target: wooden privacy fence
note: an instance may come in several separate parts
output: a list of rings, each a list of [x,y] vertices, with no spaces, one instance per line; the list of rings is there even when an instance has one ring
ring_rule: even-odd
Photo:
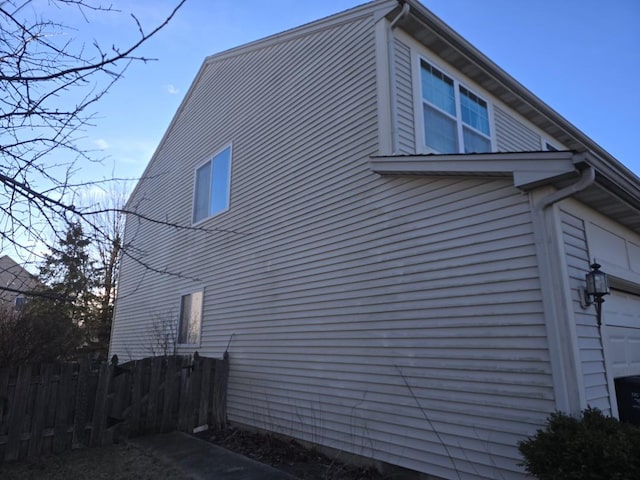
[[[203,357],[195,356],[152,357],[117,365],[117,358],[110,363],[92,364],[88,359],[75,363],[45,364],[38,366],[27,365],[0,369],[0,462],[61,452],[73,448],[108,444],[119,438],[177,430],[191,432],[198,429],[221,428],[226,420],[226,390],[228,374],[228,357],[226,353],[222,360]]]

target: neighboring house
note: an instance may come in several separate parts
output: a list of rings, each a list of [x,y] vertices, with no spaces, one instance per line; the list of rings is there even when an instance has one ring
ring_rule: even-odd
[[[0,257],[0,307],[12,306],[20,308],[27,300],[29,292],[37,288],[38,282],[35,277],[6,254]]]
[[[640,373],[640,179],[507,74],[416,1],[391,1],[376,2],[207,58],[127,205],[140,214],[127,217],[125,244],[132,247],[123,259],[110,353],[141,358],[153,351],[154,332],[176,329],[180,352],[219,356],[228,348],[231,360],[228,419],[441,478],[524,478],[516,443],[534,433],[554,410],[576,413],[590,405],[618,416],[614,379]],[[579,292],[594,257],[609,275],[613,290],[604,303],[603,324],[599,329],[593,306],[581,306]]]

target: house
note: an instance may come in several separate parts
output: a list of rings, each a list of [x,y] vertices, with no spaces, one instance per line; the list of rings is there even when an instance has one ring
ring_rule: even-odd
[[[227,410],[231,421],[278,433],[416,473],[415,478],[525,478],[516,442],[534,433],[554,410],[576,413],[589,404],[617,417],[616,379],[640,373],[640,179],[458,35],[417,1],[380,0],[207,58],[130,199],[125,238],[129,251],[123,260],[110,349],[124,359],[156,353],[157,332],[175,336],[179,352],[219,356],[228,349],[231,365]],[[610,277],[611,293],[605,300],[601,326],[581,292],[594,257]]]
[[[27,297],[25,294],[37,287],[38,283],[34,276],[16,262],[8,255],[2,255],[0,258],[0,308],[11,307],[19,307],[23,305]]]

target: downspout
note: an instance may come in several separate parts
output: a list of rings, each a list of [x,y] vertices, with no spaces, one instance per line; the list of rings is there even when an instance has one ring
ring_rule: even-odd
[[[564,255],[561,253],[557,237],[558,230],[555,225],[555,216],[548,215],[548,209],[557,203],[591,186],[595,181],[595,170],[590,165],[581,172],[580,177],[575,183],[545,196],[534,202],[532,213],[539,266],[544,315],[547,332],[556,406],[557,410],[576,414],[582,409],[584,389],[580,388],[581,380],[581,368],[579,354],[575,346],[575,329],[567,320],[565,288],[556,286],[558,269],[562,269]]]
[[[392,136],[391,140],[392,154],[398,154],[399,136],[397,125],[398,121],[396,94],[396,76],[395,57],[394,53],[395,49],[393,31],[397,23],[408,15],[411,7],[408,3],[404,3],[401,11],[391,22],[388,28],[387,41],[387,46],[389,69],[390,83],[389,81],[390,94],[389,98],[390,104]]]
[[[581,172],[581,175],[578,181],[541,199],[535,207],[541,211],[556,203],[577,193],[587,188],[593,184],[595,180],[595,170],[590,166]]]

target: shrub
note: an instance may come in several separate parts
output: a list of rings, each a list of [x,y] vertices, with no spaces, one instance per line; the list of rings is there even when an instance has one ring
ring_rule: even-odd
[[[538,430],[532,438],[519,442],[518,447],[524,458],[523,465],[528,473],[535,475],[540,480],[640,480],[640,428],[624,424],[614,418],[605,416],[600,410],[589,407],[583,411],[579,419],[559,412],[554,413],[547,419],[546,428]]]

